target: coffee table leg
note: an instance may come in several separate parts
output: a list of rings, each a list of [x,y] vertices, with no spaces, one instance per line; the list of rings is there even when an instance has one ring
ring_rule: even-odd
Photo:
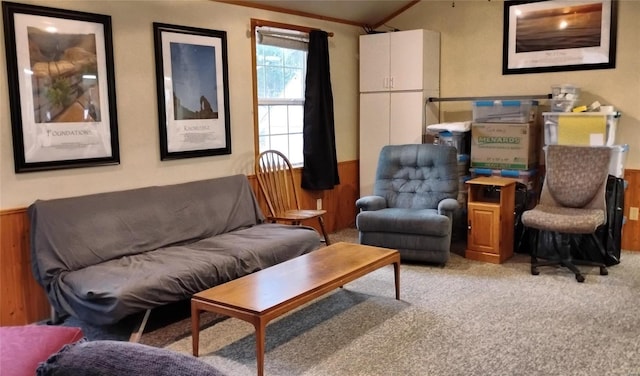
[[[257,376],[263,376],[264,372],[264,363],[265,341],[265,336],[266,322],[258,318],[258,321],[254,324],[256,336],[256,350],[257,372]]]
[[[199,327],[200,311],[197,306],[195,302],[191,301],[191,313],[192,335],[192,349],[194,357],[198,357],[199,349]]]
[[[400,301],[400,262],[398,261],[399,262],[394,262],[394,269],[395,287],[396,299]]]

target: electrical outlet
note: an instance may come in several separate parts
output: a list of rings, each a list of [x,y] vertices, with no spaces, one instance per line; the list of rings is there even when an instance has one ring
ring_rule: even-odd
[[[637,221],[639,218],[639,208],[637,207],[630,207],[629,215],[629,219]]]
[[[317,204],[316,202],[317,210],[322,210],[322,199],[320,198],[318,199],[317,200]]]

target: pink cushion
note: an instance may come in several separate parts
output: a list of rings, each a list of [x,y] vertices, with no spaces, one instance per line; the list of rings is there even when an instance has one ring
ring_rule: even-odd
[[[28,325],[24,326],[18,326],[0,327],[0,365],[2,376],[15,376],[34,375],[39,363],[45,361],[50,355],[59,351],[64,345],[75,342],[82,338],[84,335],[81,328],[58,326],[34,325]]]

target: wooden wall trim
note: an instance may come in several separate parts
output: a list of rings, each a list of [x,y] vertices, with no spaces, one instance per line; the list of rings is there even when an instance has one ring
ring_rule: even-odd
[[[31,261],[29,249],[29,223],[26,209],[0,210],[0,326],[25,324],[42,320],[48,316],[49,306],[44,290],[37,283],[31,271]]]
[[[43,289],[36,281],[32,274],[29,241],[29,221],[26,208],[0,210],[0,326],[22,325],[47,319],[50,315],[48,301]],[[322,199],[324,208],[328,211],[325,217],[325,225],[328,232],[334,232],[341,229],[353,226],[356,214],[355,201],[359,192],[358,169],[358,161],[351,161],[338,163],[341,184],[332,190],[322,191],[309,191],[301,190],[301,204],[306,207],[316,209],[316,199]],[[266,203],[258,187],[257,179],[253,176],[249,176],[249,181],[264,212],[266,213]],[[320,230],[316,220],[305,224]],[[301,170],[296,170],[296,179],[300,182]]]
[[[631,207],[640,207],[640,170],[625,170],[624,178],[627,183],[627,187],[625,191],[624,202],[625,203],[623,212],[626,218],[626,222],[623,227],[622,234],[622,249],[636,251],[640,251],[640,220],[631,220],[629,215]]]

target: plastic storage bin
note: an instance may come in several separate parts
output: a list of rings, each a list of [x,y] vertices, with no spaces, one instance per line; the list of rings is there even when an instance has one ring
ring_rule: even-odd
[[[564,113],[556,112],[543,112],[544,122],[544,145],[554,144],[573,145],[602,146],[605,145],[610,146],[614,145],[618,118],[621,116],[619,112],[606,113],[600,112]]]
[[[550,99],[550,111],[555,112],[572,112],[572,110],[575,106],[577,102],[576,100],[558,99]]]
[[[457,200],[461,206],[462,207],[466,208],[466,207],[468,200],[468,193],[467,189],[466,182],[472,178],[473,177],[469,175],[466,175],[458,177],[459,184]]]
[[[550,102],[550,111],[555,112],[571,112],[576,105],[580,94],[580,89],[576,86],[569,84],[565,84],[561,85],[552,85],[552,90]]]
[[[473,121],[485,123],[497,122],[504,123],[524,123],[535,120],[537,110],[538,102],[531,100],[483,100],[483,101],[473,101]]]
[[[469,174],[470,160],[470,155],[468,154],[459,154],[457,155],[458,167],[458,175],[460,176]]]
[[[614,176],[618,178],[624,178],[625,164],[629,149],[629,144],[624,144],[622,145],[615,145],[611,146],[611,156],[609,168],[609,174]]]
[[[574,85],[568,84],[564,84],[560,85],[551,85],[552,91],[552,99],[557,99],[576,100],[579,98],[580,92],[580,88]]]
[[[471,132],[442,131],[438,133],[439,144],[448,145],[456,147],[458,154],[470,154],[471,136]]]

